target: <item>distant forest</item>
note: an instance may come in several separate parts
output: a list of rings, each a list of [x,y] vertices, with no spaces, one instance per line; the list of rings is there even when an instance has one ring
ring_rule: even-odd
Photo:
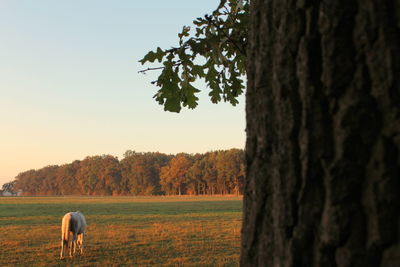
[[[90,156],[81,161],[77,160],[69,164],[58,166],[49,166],[36,170],[30,170],[20,173],[11,184],[14,191],[22,191],[22,195],[28,196],[49,195],[88,195],[92,196],[147,195],[185,195],[242,194],[244,175],[244,151],[239,149],[226,150],[209,152],[202,154],[188,154],[182,153],[171,155],[155,152],[141,153],[129,150],[124,155],[122,160],[110,155]]]

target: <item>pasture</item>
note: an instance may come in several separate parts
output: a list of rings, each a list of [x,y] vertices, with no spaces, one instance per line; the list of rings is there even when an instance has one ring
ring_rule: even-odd
[[[1,197],[0,202],[0,266],[238,266],[240,247],[240,234],[242,215],[242,200],[238,197]],[[85,238],[85,255],[63,260],[59,259],[61,236],[61,218],[67,212],[77,210],[85,214],[88,225],[87,234]]]

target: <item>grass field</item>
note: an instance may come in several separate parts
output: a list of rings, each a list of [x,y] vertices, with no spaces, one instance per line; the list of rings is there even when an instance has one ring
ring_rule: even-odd
[[[238,266],[242,209],[242,199],[237,197],[71,197],[1,197],[0,202],[0,266]],[[61,234],[61,217],[67,212],[77,210],[85,214],[88,226],[85,242],[85,255],[59,261]]]

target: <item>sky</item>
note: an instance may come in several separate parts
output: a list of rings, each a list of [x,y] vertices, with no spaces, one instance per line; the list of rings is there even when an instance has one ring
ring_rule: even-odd
[[[60,165],[94,155],[111,154],[121,159],[126,149],[141,152],[161,152],[171,154],[182,152],[201,153],[214,150],[234,148],[244,148],[245,130],[244,96],[239,97],[239,105],[234,107],[227,103],[212,104],[207,94],[209,90],[202,81],[196,85],[201,89],[199,106],[193,110],[184,109],[179,114],[167,112],[152,98],[158,88],[149,83],[157,78],[157,72],[139,75],[138,71],[155,65],[141,65],[138,61],[149,51],[157,47],[166,48],[177,45],[179,33],[184,25],[191,25],[194,19],[214,10],[218,6],[219,0],[188,1],[184,0],[156,0],[150,1],[114,0],[0,0],[0,185],[13,180],[20,172],[52,165]]]

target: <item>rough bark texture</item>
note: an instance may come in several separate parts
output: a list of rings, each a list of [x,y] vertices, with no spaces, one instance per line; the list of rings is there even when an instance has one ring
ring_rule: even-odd
[[[248,52],[248,85],[246,102],[247,122],[247,141],[246,146],[247,176],[244,199],[244,222],[242,233],[241,266],[347,266],[351,267],[384,266],[400,266],[400,222],[399,218],[400,172],[400,1],[352,0],[291,1],[287,0],[252,0],[251,23]]]

